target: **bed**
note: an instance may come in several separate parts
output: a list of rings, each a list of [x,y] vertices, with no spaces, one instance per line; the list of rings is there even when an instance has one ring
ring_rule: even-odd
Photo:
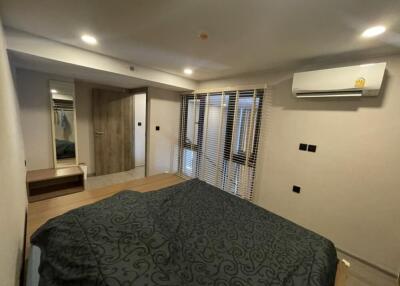
[[[269,285],[283,285],[298,286],[303,285],[334,286],[338,260],[334,244],[327,239],[253,204],[196,179],[157,191],[145,193],[130,191],[123,191],[102,201],[73,210],[50,220],[32,235],[31,242],[40,249],[40,285],[177,285],[216,285],[220,286]]]

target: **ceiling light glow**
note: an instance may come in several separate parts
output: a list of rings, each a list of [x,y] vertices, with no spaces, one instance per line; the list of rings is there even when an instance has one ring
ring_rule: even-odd
[[[185,74],[190,75],[193,73],[193,70],[189,68],[185,68],[184,71]]]
[[[361,64],[360,67],[367,67],[375,65],[374,63],[370,63],[366,64]]]
[[[370,38],[375,37],[382,34],[386,31],[386,28],[383,26],[376,26],[369,28],[365,30],[362,34],[362,37],[366,38]]]
[[[96,45],[97,43],[97,39],[93,36],[85,34],[86,35],[82,35],[81,37],[82,41],[83,41],[88,44],[92,45]]]

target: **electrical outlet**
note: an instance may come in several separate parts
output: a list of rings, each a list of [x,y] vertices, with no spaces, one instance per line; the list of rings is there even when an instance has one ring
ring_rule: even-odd
[[[316,152],[316,150],[317,146],[315,145],[308,145],[308,152]]]
[[[299,150],[304,151],[308,150],[307,149],[307,147],[308,145],[304,143],[300,143],[299,146]]]
[[[299,194],[301,190],[301,187],[294,185],[292,189],[292,191]]]

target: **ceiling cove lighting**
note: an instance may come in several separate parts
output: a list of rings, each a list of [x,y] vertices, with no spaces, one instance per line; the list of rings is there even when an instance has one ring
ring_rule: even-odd
[[[370,38],[375,37],[382,34],[386,31],[386,27],[382,26],[376,26],[369,28],[365,30],[362,34],[362,37],[365,38]]]
[[[81,38],[82,41],[90,45],[96,45],[97,43],[97,39],[93,36],[85,34],[86,35],[82,35]]]
[[[55,89],[51,89],[51,91],[50,89],[51,93],[55,94],[59,92]]]
[[[185,67],[184,72],[186,75],[190,75],[193,74],[193,70],[189,68],[186,68]]]

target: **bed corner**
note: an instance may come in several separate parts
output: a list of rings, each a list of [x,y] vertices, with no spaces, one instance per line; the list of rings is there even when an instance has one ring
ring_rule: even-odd
[[[350,267],[350,263],[344,259],[343,259],[339,261],[337,265],[337,269],[335,281],[335,286],[346,286],[346,282],[348,275],[348,271]]]

